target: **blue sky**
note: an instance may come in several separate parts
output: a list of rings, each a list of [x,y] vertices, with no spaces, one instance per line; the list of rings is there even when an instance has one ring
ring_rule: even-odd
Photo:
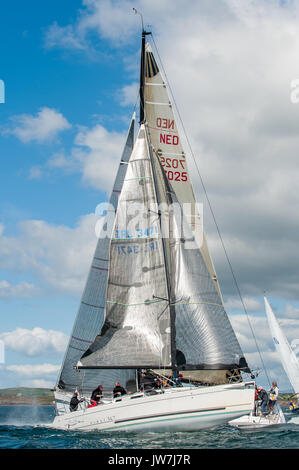
[[[2,47],[0,75],[5,84],[5,103],[0,107],[1,154],[0,219],[4,227],[6,237],[18,237],[20,233],[19,224],[25,220],[45,220],[53,226],[62,225],[74,227],[82,215],[94,212],[97,204],[106,199],[106,189],[91,187],[81,181],[80,172],[70,172],[65,175],[53,169],[41,178],[37,173],[32,177],[31,170],[43,168],[51,156],[58,152],[69,152],[79,128],[92,126],[99,122],[105,122],[106,128],[119,132],[123,141],[133,108],[129,105],[129,114],[119,107],[117,91],[127,83],[131,83],[134,70],[128,74],[123,65],[123,50],[111,47],[108,41],[100,40],[100,52],[91,58],[68,51],[49,49],[46,44],[46,31],[55,22],[66,24],[74,19],[82,2],[73,0],[64,2],[52,1],[39,6],[36,1],[18,2],[18,15],[15,14],[16,3],[11,3],[2,8],[0,38]],[[80,293],[69,295],[48,288],[46,279],[42,279],[29,268],[18,268],[15,262],[13,269],[1,269],[1,278],[14,285],[27,282],[41,289],[32,299],[31,294],[1,296],[1,333],[21,328],[31,330],[38,325],[46,330],[58,330],[69,334],[79,302]],[[61,113],[70,126],[60,132],[59,124],[53,137],[40,142],[33,137],[25,142],[9,132],[15,127],[15,117],[26,114],[34,118],[42,108],[54,109],[56,113]],[[6,347],[5,364],[11,364],[36,363],[49,362],[47,353],[27,357]],[[2,375],[1,386],[17,385],[22,378]],[[139,40],[136,36],[136,42],[130,47],[134,54],[138,52]],[[61,354],[51,354],[55,364],[59,364],[62,356]]]
[[[299,77],[299,38],[297,34],[298,2],[246,1],[240,6],[231,0],[190,3],[183,0],[171,2],[92,0],[53,1],[40,3],[30,0],[24,2],[11,2],[2,7],[0,35],[1,52],[0,77],[5,83],[5,103],[0,105],[0,146],[1,168],[0,203],[0,336],[5,342],[5,363],[0,366],[0,387],[23,385],[48,386],[54,384],[67,339],[73,324],[96,240],[94,232],[96,205],[107,198],[136,99],[139,69],[140,21],[132,12],[133,6],[144,12],[145,24],[150,23],[196,155],[249,312],[256,329],[260,347],[273,378],[283,374],[265,321],[262,297],[264,289],[268,291],[274,307],[283,322],[290,342],[299,338],[298,317],[299,312],[298,213],[298,180],[297,157],[299,105],[290,104],[290,81]],[[209,241],[228,311],[241,343],[253,366],[260,366],[230,275],[207,209],[204,216]],[[193,182],[199,201],[204,200],[198,177],[190,161]],[[282,382],[284,390],[290,386],[284,375]]]

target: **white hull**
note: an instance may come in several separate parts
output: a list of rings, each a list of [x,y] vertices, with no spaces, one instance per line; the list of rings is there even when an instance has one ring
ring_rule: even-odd
[[[228,424],[241,430],[257,430],[271,427],[280,425],[286,423],[284,415],[279,405],[277,405],[278,409],[278,414],[272,414],[265,416],[256,416],[252,414],[243,416],[237,419],[235,419],[229,422]]]
[[[56,416],[53,423],[54,428],[77,430],[126,431],[194,431],[223,424],[234,418],[252,412],[254,405],[254,396],[255,392],[253,383],[241,383],[208,387],[188,387],[167,389],[162,393],[154,395],[147,395],[140,393],[125,396],[119,401],[106,402],[90,409],[84,406],[77,411]]]

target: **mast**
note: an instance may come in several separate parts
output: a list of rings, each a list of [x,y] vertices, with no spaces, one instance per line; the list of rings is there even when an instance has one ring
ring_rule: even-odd
[[[141,54],[141,58],[140,79],[140,89],[139,93],[140,97],[140,124],[144,123],[145,117],[144,109],[145,109],[144,97],[145,77],[145,70],[146,66],[145,51],[146,35],[152,34],[150,33],[152,32],[147,32],[143,27],[142,32],[142,37]]]
[[[175,319],[175,309],[172,297],[171,280],[171,270],[169,260],[167,256],[167,252],[164,235],[162,233],[162,244],[165,267],[166,281],[170,316],[171,347],[171,366],[174,378],[177,374],[176,347],[176,342]],[[145,127],[146,131],[146,135],[149,151],[151,162],[153,178],[154,185],[158,207],[161,202],[159,196],[155,166],[154,157],[151,143],[146,125]],[[157,158],[157,161],[160,166],[161,172],[163,179],[168,187],[168,183],[165,176],[163,168],[162,168],[159,160]],[[171,219],[171,214],[170,216],[172,210],[170,206],[171,202],[168,193],[167,196],[169,207],[169,222]],[[161,214],[159,210],[160,228],[161,226]],[[171,231],[169,226],[169,238]]]
[[[142,16],[141,15],[142,25],[142,34],[141,57],[140,80],[140,124],[145,123],[146,136],[150,155],[153,177],[154,185],[158,206],[160,202],[159,199],[155,169],[154,159],[151,142],[146,124],[144,90],[145,86],[146,56],[145,50],[146,36],[152,34],[144,29]],[[175,321],[175,309],[171,297],[171,278],[169,262],[167,259],[165,241],[164,237],[162,237],[162,241],[163,253],[165,262],[166,280],[167,285],[168,299],[170,314],[171,343],[171,364],[174,377],[176,376],[177,368],[176,358]],[[163,168],[160,169],[164,178],[165,178]],[[159,214],[161,223],[161,216],[159,212]]]

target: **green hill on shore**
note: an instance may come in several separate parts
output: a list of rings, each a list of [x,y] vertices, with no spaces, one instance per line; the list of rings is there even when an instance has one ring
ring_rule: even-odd
[[[19,405],[28,405],[49,406],[54,405],[54,397],[53,393],[50,389],[40,388],[27,388],[14,388],[0,389],[0,406]]]
[[[49,389],[43,388],[25,388],[14,388],[0,389],[0,406],[11,406],[24,405],[31,406],[35,405],[40,406],[54,406],[54,396],[53,392]],[[284,406],[287,406],[292,395],[292,393],[281,393],[279,396],[279,403]]]

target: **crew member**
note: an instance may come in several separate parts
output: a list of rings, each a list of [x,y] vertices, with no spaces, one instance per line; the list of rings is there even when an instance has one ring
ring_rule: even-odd
[[[121,396],[127,394],[127,392],[120,384],[120,382],[116,382],[113,391],[113,397],[116,398],[116,397]]]
[[[99,404],[100,401],[103,396],[103,389],[102,385],[100,385],[94,390],[93,390],[90,401],[91,401],[92,404],[95,405]]]

